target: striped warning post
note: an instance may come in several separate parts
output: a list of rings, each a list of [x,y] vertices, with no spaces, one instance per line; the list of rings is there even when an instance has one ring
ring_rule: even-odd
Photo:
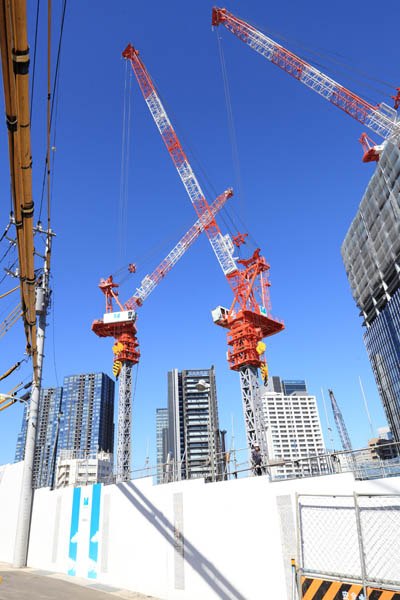
[[[301,596],[302,600],[400,600],[400,591],[388,590],[367,587],[367,598],[365,598],[362,584],[345,583],[342,581],[336,581],[313,578],[301,577]]]

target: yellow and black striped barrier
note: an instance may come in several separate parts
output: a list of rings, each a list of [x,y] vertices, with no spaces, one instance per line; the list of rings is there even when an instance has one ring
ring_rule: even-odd
[[[301,577],[301,600],[400,600],[400,590],[386,590],[382,588],[375,588],[367,587],[367,598],[365,596],[362,584],[346,583],[342,581],[336,581],[320,579],[308,577]]]

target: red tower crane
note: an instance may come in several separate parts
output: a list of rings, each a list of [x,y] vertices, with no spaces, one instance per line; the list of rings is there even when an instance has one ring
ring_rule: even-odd
[[[119,376],[118,431],[117,450],[117,481],[129,480],[131,457],[131,425],[132,403],[132,366],[139,362],[140,352],[138,347],[136,321],[136,311],[197,238],[217,212],[223,207],[227,199],[234,193],[229,189],[219,196],[210,207],[206,214],[194,224],[156,269],[150,274],[145,276],[135,293],[123,306],[120,302],[118,295],[118,284],[114,282],[112,276],[101,280],[99,286],[105,295],[106,309],[103,319],[95,320],[92,325],[93,332],[100,337],[113,337],[116,341],[113,347],[114,355],[114,363],[113,370],[115,375]],[[119,307],[120,312],[114,312],[113,299]],[[131,264],[128,268],[129,272],[135,272],[136,266]]]
[[[395,110],[383,102],[375,106],[370,104],[294,54],[261,32],[245,21],[240,19],[223,8],[214,7],[212,13],[212,25],[217,26],[221,24],[246,44],[265,58],[316,92],[355,119],[385,139],[389,139],[395,143],[400,144],[400,124],[397,120],[397,114],[396,110],[400,104],[400,88],[396,88],[396,95],[391,97],[395,100]],[[370,145],[364,155],[363,161],[379,160],[381,149],[378,145],[374,151]]]
[[[263,357],[265,346],[262,342],[263,338],[276,334],[284,329],[283,322],[272,318],[270,309],[268,273],[269,267],[258,248],[250,259],[238,261],[233,257],[234,243],[228,234],[223,236],[213,216],[211,214],[209,222],[204,228],[222,269],[233,291],[234,299],[230,309],[219,307],[212,312],[214,322],[228,330],[228,344],[231,348],[227,354],[230,368],[239,372],[240,376],[247,439],[249,449],[258,444],[265,460],[267,459],[267,448],[263,413],[257,368],[261,368],[266,376],[266,363]],[[150,76],[145,67],[137,50],[130,43],[121,55],[129,60],[136,76],[146,102],[200,220],[209,214],[210,208],[158,95]],[[240,244],[240,237],[245,238],[239,234],[235,239],[236,245]]]

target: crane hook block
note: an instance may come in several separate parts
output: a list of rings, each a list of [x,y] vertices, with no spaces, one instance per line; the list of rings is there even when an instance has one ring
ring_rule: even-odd
[[[121,361],[115,361],[113,365],[113,373],[116,378],[118,378],[119,375],[122,367],[122,365]]]

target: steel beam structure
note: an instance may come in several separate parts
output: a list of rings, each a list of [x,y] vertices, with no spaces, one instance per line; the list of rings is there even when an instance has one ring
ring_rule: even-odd
[[[255,445],[259,445],[263,460],[263,464],[267,464],[268,456],[267,442],[265,428],[265,421],[263,412],[257,367],[251,366],[244,366],[239,371],[243,405],[247,441],[247,445],[249,450],[249,456],[251,456],[251,452]]]

